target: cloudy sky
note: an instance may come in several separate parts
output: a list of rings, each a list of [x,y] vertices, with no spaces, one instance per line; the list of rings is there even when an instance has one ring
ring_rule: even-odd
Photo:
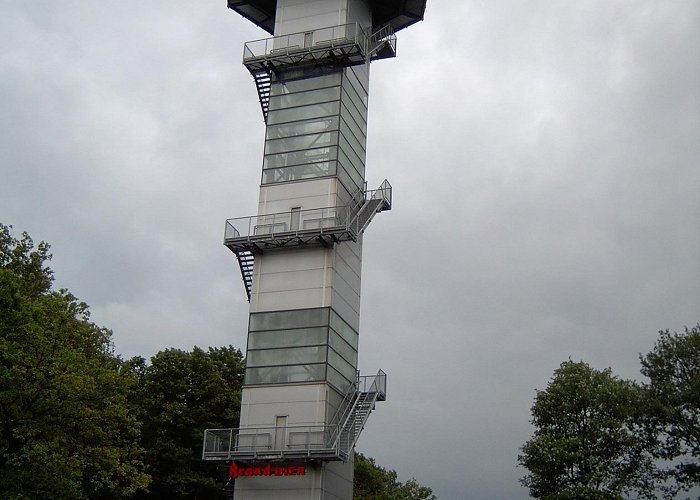
[[[698,0],[466,1],[430,0],[424,22],[400,33],[397,59],[373,63],[367,171],[371,187],[387,177],[394,186],[394,210],[377,216],[365,234],[360,364],[367,373],[382,367],[389,375],[389,400],[377,407],[357,447],[406,479],[414,476],[443,499],[527,498],[516,463],[518,449],[531,434],[529,409],[536,389],[543,388],[559,364],[570,357],[638,379],[638,354],[650,351],[659,329],[681,330],[700,321],[700,7]],[[96,322],[113,329],[118,354],[149,356],[166,347],[246,345],[247,303],[234,256],[222,245],[224,219],[256,212],[264,129],[253,80],[240,63],[243,43],[266,35],[226,7],[224,0],[125,0],[114,2],[0,0],[0,221],[52,244],[57,281],[89,304]]]

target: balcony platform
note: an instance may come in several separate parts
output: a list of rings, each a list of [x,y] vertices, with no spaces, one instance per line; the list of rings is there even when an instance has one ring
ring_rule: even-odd
[[[380,369],[376,375],[362,376],[358,375],[356,381],[349,385],[349,389],[335,416],[331,420],[334,424],[316,424],[273,427],[250,427],[219,429],[206,429],[204,433],[202,459],[208,461],[235,461],[241,463],[302,461],[306,462],[347,461],[376,402],[386,400],[386,374]]]
[[[322,208],[245,217],[227,220],[224,238],[224,245],[237,254],[244,251],[248,251],[254,254],[261,254],[268,250],[302,246],[309,246],[318,245],[328,247],[344,241],[357,241],[357,233],[353,231],[348,221],[350,214],[348,207],[329,207]]]
[[[337,435],[338,426],[313,425],[309,426],[299,426],[252,428],[210,429],[205,430],[202,459],[212,461],[235,461],[243,463],[299,461],[345,461],[348,457],[346,451],[341,450],[331,437]],[[280,446],[273,445],[276,439],[285,443]]]
[[[248,42],[244,45],[243,65],[255,76],[263,72],[278,72],[287,67],[297,67],[309,64],[333,64],[343,66],[352,66],[366,63],[370,59],[381,59],[396,56],[396,38],[390,28],[385,28],[373,34],[367,33],[358,23],[353,23],[279,36]]]

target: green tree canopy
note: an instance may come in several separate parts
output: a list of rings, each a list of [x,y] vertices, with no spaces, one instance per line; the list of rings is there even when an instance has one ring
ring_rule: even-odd
[[[366,457],[359,453],[355,453],[354,460],[354,473],[353,496],[354,500],[436,500],[431,489],[420,485],[413,477],[405,483],[398,481],[396,472],[376,465],[374,459]]]
[[[36,246],[26,232],[18,239],[12,235],[11,228],[0,224],[0,386],[0,490],[5,498],[123,498],[145,488],[150,480],[141,461],[143,451],[139,444],[139,425],[127,406],[127,392],[137,382],[130,372],[122,370],[120,362],[112,353],[111,333],[89,321],[88,307],[65,290],[51,291],[53,276],[46,263],[50,260],[49,246],[43,242]]]
[[[566,361],[556,370],[546,389],[537,393],[532,410],[532,423],[535,427],[534,437],[523,446],[518,460],[530,473],[521,480],[534,498],[587,498],[591,499],[620,498],[623,493],[636,490],[643,494],[648,494],[648,487],[643,485],[650,462],[645,450],[644,441],[635,430],[635,422],[642,403],[642,390],[635,383],[615,378],[609,369],[599,371],[582,362]]]
[[[210,348],[206,351],[196,347],[190,352],[174,349],[162,351],[152,357],[149,366],[142,357],[128,361],[129,368],[139,379],[139,385],[132,393],[131,401],[143,425],[142,445],[146,450],[146,461],[153,479],[147,498],[223,498],[223,476],[216,466],[201,459],[203,429],[237,427],[239,419],[240,397],[244,371],[243,357],[240,350],[230,347]]]
[[[657,438],[654,454],[659,459],[660,479],[665,482],[664,488],[669,495],[700,485],[700,324],[691,329],[686,328],[684,333],[671,333],[667,330],[659,332],[660,336],[653,350],[645,356],[641,356],[642,374],[649,378],[649,383],[645,386],[648,398],[649,408],[647,415],[647,421],[651,430]]]
[[[12,236],[11,228],[0,224],[0,491],[5,499],[57,498],[68,499],[99,498],[223,498],[226,470],[201,460],[203,429],[238,427],[244,361],[241,352],[233,347],[194,349],[190,352],[170,348],[158,353],[149,362],[139,356],[124,362],[112,353],[111,332],[90,322],[88,307],[65,290],[52,291],[53,275],[47,264],[51,257],[46,242],[36,245],[26,233],[18,239]],[[432,491],[413,480],[398,482],[396,472],[380,467],[360,454],[355,461],[355,499],[433,500]]]

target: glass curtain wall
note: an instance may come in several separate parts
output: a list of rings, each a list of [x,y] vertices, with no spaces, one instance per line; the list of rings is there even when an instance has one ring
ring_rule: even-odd
[[[350,194],[364,186],[364,181],[367,117],[367,93],[351,67],[316,76],[295,80],[278,81],[272,84],[266,135],[263,165],[262,184],[269,184],[332,176],[337,176]]]
[[[282,384],[304,382],[327,381],[341,391],[345,390],[350,383],[355,381],[357,361],[358,334],[330,308],[317,308],[300,310],[254,313],[250,317],[245,381],[246,385],[265,384]]]

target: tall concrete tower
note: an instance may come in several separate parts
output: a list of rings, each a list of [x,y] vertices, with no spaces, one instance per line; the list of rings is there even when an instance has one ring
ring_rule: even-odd
[[[366,144],[370,62],[396,56],[396,31],[422,20],[427,0],[228,0],[229,7],[274,36],[245,44],[243,62],[254,78],[266,127],[264,155],[257,215],[226,220],[225,245],[236,255],[250,304],[245,380],[239,429],[208,429],[204,435],[203,459],[230,461],[230,475],[235,481],[235,499],[352,499],[353,448],[376,402],[386,398],[386,375],[381,371],[368,377],[357,373],[360,314],[362,234],[377,213],[391,209],[392,187],[386,180],[375,190],[368,190],[365,181]]]

